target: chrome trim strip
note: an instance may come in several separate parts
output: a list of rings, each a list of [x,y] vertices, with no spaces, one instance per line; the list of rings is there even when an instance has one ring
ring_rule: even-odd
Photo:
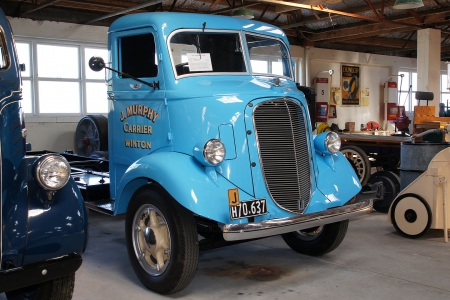
[[[340,207],[329,209],[325,211],[309,214],[307,214],[284,218],[268,220],[257,222],[241,224],[226,224],[223,228],[223,238],[228,241],[233,241],[267,237],[286,233],[318,226],[322,226],[328,224],[354,218],[371,212],[373,207],[373,198],[353,204],[345,205]]]
[[[11,97],[16,93],[21,93],[22,91],[23,90],[18,90],[16,91],[12,91],[11,90],[10,95],[3,97],[5,98],[0,99],[0,102],[2,102],[7,99]],[[18,101],[20,100],[18,100],[7,104],[6,106],[5,104],[5,107],[9,105]],[[4,106],[0,112],[1,114],[1,112],[4,108]]]

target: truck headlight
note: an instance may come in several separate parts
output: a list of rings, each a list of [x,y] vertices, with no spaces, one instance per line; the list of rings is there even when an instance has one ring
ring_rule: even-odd
[[[54,154],[51,154],[40,157],[35,165],[35,176],[41,186],[45,189],[54,191],[60,189],[66,185],[69,179],[70,175],[70,166],[66,159],[59,155]]]
[[[340,150],[341,144],[341,140],[338,134],[334,132],[325,132],[316,136],[314,140],[315,149],[322,154],[332,154],[336,153]]]
[[[226,154],[226,150],[224,144],[218,139],[212,139],[208,141],[205,144],[203,151],[203,155],[205,159],[209,164],[213,165],[217,165],[221,163],[224,159]]]
[[[198,161],[204,165],[215,166],[221,163],[224,159],[226,155],[226,150],[224,145],[221,140],[217,139],[211,139],[206,142],[199,142],[194,148],[194,156]]]
[[[338,134],[334,132],[329,132],[326,137],[325,142],[327,148],[332,154],[336,153],[340,150],[341,144],[341,140]]]

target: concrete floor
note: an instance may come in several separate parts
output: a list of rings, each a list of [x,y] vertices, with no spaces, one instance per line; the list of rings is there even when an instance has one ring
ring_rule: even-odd
[[[111,217],[94,213],[89,213],[90,235],[88,247],[83,257],[83,264],[76,274],[74,300],[109,299],[151,300],[156,299],[268,299],[394,299],[450,299],[450,243],[444,243],[443,230],[431,230],[422,238],[413,240],[400,237],[386,218],[386,214],[374,212],[350,222],[347,234],[343,242],[336,250],[322,257],[310,257],[298,254],[290,249],[279,236],[217,249],[201,252],[195,278],[185,290],[169,296],[162,296],[149,291],[140,283],[129,264],[124,237],[124,217]],[[0,300],[7,299],[0,293]]]

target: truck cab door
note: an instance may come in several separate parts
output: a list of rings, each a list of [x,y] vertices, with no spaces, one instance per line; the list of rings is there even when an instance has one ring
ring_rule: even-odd
[[[115,192],[114,187],[116,187],[126,169],[135,161],[157,150],[171,145],[168,114],[165,99],[165,89],[163,71],[159,58],[161,57],[157,34],[151,26],[137,29],[112,32],[109,36],[109,58],[112,64],[112,68],[121,72],[110,74],[109,86],[108,90],[110,107],[108,118],[109,126],[109,145],[111,192],[111,197],[115,200]],[[136,77],[145,83],[134,80],[125,74]]]

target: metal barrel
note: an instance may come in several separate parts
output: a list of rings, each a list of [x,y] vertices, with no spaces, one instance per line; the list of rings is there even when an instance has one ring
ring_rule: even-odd
[[[410,183],[420,176],[421,174],[427,170],[429,164],[435,155],[442,150],[450,146],[450,142],[435,142],[420,141],[416,142],[401,142],[400,175],[400,189],[402,190],[407,187]]]

